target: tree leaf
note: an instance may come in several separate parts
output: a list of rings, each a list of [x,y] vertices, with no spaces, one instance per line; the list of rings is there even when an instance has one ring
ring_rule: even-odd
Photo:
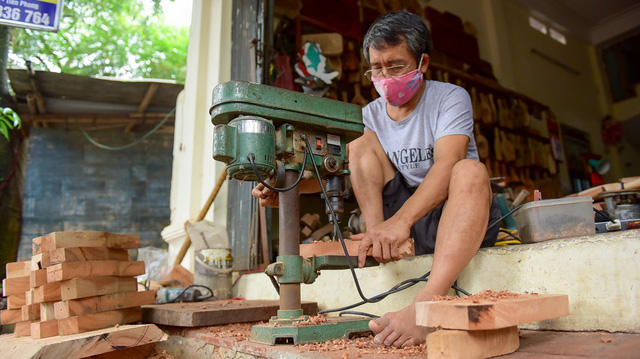
[[[5,125],[0,125],[0,132],[8,141],[9,139],[9,133],[7,127],[3,126]]]

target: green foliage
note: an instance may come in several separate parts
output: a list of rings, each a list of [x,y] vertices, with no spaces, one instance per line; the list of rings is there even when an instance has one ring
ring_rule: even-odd
[[[169,79],[184,82],[186,71],[186,58],[189,33],[188,27],[177,27],[165,24],[159,0],[150,1],[134,0],[66,0],[59,32],[54,33],[17,28],[14,32],[13,51],[18,58],[31,61],[36,68],[88,76],[104,76],[133,78],[137,77],[148,78]],[[12,55],[13,65],[17,65],[16,57]]]
[[[16,112],[12,109],[7,107],[8,108],[0,108],[0,133],[9,141],[10,131],[16,129],[20,129],[22,122],[20,118]]]

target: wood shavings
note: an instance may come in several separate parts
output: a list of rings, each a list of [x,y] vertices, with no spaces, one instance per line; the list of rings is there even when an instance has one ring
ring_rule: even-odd
[[[303,321],[295,322],[292,323],[292,326],[306,326],[321,325],[326,322],[327,322],[326,316],[322,315],[317,315],[319,316],[310,316],[307,320]]]
[[[495,292],[489,289],[476,293],[470,296],[459,298],[461,297],[449,296],[436,296],[431,300],[436,301],[471,301],[474,303],[480,303],[480,301],[496,301],[504,299],[515,299],[520,298],[524,296],[539,295],[538,293],[528,292],[525,291],[524,294],[512,293],[507,291],[503,291]]]
[[[295,346],[300,353],[309,351],[324,352],[346,351],[342,357],[345,358],[359,358],[365,355],[374,355],[374,356],[387,354],[396,357],[406,357],[419,356],[423,357],[427,355],[426,344],[422,344],[417,346],[401,348],[389,347],[380,344],[376,344],[373,340],[373,336],[350,339],[338,339],[321,343],[303,344]]]
[[[603,343],[610,343],[613,341],[611,340],[613,339],[604,337],[599,340]]]
[[[237,324],[231,324],[219,326],[212,326],[208,328],[210,332],[216,334],[216,336],[223,337],[231,338],[238,341],[248,340],[250,336],[251,332],[251,327],[257,323],[239,323]]]

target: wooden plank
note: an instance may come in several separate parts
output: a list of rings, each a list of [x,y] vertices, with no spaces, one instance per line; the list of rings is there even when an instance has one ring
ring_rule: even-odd
[[[3,287],[3,296],[8,296],[16,294],[23,294],[30,289],[29,284],[29,276],[24,276],[20,277],[8,278],[3,279],[2,283]]]
[[[139,307],[134,307],[104,312],[72,317],[58,320],[60,335],[66,335],[75,334],[110,327],[116,325],[121,325],[139,321],[142,319],[141,308]]]
[[[170,273],[170,280],[176,280],[184,286],[192,285],[194,280],[194,274],[187,269],[179,265],[174,265]]]
[[[158,358],[162,358],[161,352],[158,348],[158,344],[152,343],[129,348],[128,348],[106,353],[91,357],[91,359],[120,359],[124,358],[129,359],[137,359]]]
[[[222,300],[193,303],[174,303],[143,306],[143,321],[158,324],[185,327],[193,327],[235,323],[250,322],[267,320],[276,315],[280,303],[276,300]],[[302,302],[302,309],[306,315],[316,315],[318,310],[317,303],[313,302]]]
[[[37,269],[39,270],[34,270],[30,272],[30,288],[34,288],[42,286],[47,283],[47,269]]]
[[[47,278],[48,282],[53,282],[75,278],[88,277],[113,276],[128,277],[140,275],[145,273],[145,265],[144,261],[128,262],[130,261],[86,261],[84,262],[74,262],[57,264],[47,268]]]
[[[59,335],[59,329],[57,320],[50,320],[48,321],[34,322],[30,324],[30,333],[31,337],[35,339],[39,339],[51,337]]]
[[[156,303],[155,302],[156,291],[143,291],[141,292],[117,293],[100,296],[77,299],[73,300],[56,302],[54,305],[55,311],[55,318],[59,319],[96,313]]]
[[[40,306],[40,320],[43,321],[50,321],[58,318],[55,317],[55,311],[54,304],[59,302],[47,302],[45,303],[41,303]]]
[[[336,241],[330,242],[319,242],[308,244],[304,244],[300,245],[300,255],[306,258],[308,257],[330,255],[335,256],[344,256],[344,251],[340,242]],[[414,250],[413,240],[406,241],[401,247],[400,250],[402,257],[409,257],[414,256],[415,251]],[[345,240],[345,245],[350,256],[358,257],[358,250],[360,243],[360,241]],[[367,252],[367,256],[371,256],[373,250],[371,247]]]
[[[42,339],[34,339],[29,337],[17,338],[10,336],[0,336],[0,352],[4,358],[18,359],[29,358],[82,358],[111,352],[121,349],[130,348],[166,340],[166,335],[154,325],[149,324],[141,325],[128,325],[103,329],[91,332],[66,336],[59,336]]]
[[[23,321],[39,321],[40,319],[40,303],[30,305],[26,305],[21,308],[21,317]]]
[[[48,252],[43,252],[32,256],[31,261],[31,270],[37,270],[44,269],[50,266],[51,262],[50,261],[50,253]]]
[[[439,330],[427,335],[427,357],[430,359],[449,359],[453,358],[470,359],[479,359],[492,357],[506,354],[514,352],[519,348],[519,339],[517,326],[493,330],[466,331],[450,330]]]
[[[495,301],[486,300],[470,301],[459,300],[449,301],[433,301],[416,303],[416,324],[420,326],[464,330],[484,330],[505,328],[521,324],[560,317],[569,314],[568,296],[563,294],[549,294],[533,295],[521,294],[518,298],[508,299],[502,299]]]
[[[23,306],[26,305],[26,291],[25,293],[19,294],[14,294],[7,297],[7,309],[19,309]]]
[[[12,278],[28,276],[30,272],[30,261],[23,261],[19,262],[15,262],[7,263],[5,267],[6,269],[6,278]]]
[[[61,300],[61,289],[60,282],[56,282],[52,283],[48,283],[40,287],[35,288],[33,293],[33,299],[34,303],[50,302],[57,301]]]
[[[30,326],[31,322],[27,321],[25,321],[21,322],[15,323],[14,330],[14,336],[17,337],[21,337],[30,336]]]
[[[81,232],[53,232],[48,234],[46,239],[46,250],[52,250],[60,248],[81,247],[104,247],[122,249],[128,249],[139,248],[140,244],[140,236],[131,234],[118,234],[106,232],[87,231]]]
[[[137,291],[137,283],[135,278],[106,276],[108,277],[80,278],[74,278],[69,280],[55,283],[61,283],[61,296],[62,300],[68,300],[116,293],[133,292]]]
[[[0,311],[0,324],[9,324],[16,323],[22,321],[22,309],[6,309],[8,310],[4,310]]]
[[[52,264],[56,264],[66,262],[82,262],[86,261],[109,260],[128,261],[129,259],[128,251],[125,249],[115,249],[104,247],[77,247],[75,248],[62,248],[54,249],[50,254],[50,259]]]

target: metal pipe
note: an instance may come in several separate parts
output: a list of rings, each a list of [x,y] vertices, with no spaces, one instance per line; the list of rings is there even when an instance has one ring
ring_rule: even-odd
[[[291,190],[279,194],[279,256],[300,255],[300,233],[299,229],[300,203],[299,188],[297,186]],[[301,304],[300,283],[282,283],[280,287],[280,310],[296,310],[301,309]],[[285,187],[294,183],[299,175],[299,172],[294,170],[287,170],[285,176]]]

